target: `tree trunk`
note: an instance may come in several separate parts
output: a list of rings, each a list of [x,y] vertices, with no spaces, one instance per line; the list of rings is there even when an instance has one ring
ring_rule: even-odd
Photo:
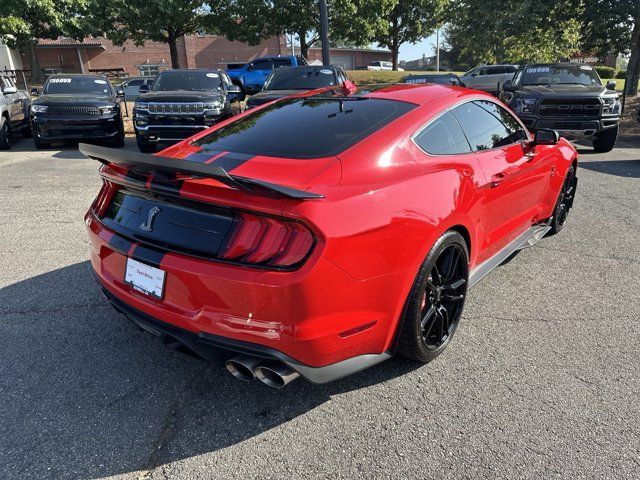
[[[302,32],[298,34],[300,42],[300,55],[306,59],[308,58],[308,54],[309,46],[306,39],[306,32]]]
[[[399,48],[396,43],[395,40],[392,46],[391,45],[392,61],[392,69],[395,71],[399,70],[398,69],[398,64]]]
[[[171,64],[173,69],[179,69],[180,65],[177,46],[177,38],[173,35],[169,35],[168,40],[169,47],[170,51]]]
[[[390,48],[392,55],[392,70],[397,72],[398,68],[399,40],[399,26],[398,15],[395,14],[395,8],[394,10],[392,20],[391,19],[392,25],[389,34],[391,38]]]
[[[640,18],[637,18],[632,36],[631,53],[627,71],[627,75],[625,87],[626,95],[633,96],[638,95],[638,83],[640,79]]]
[[[36,45],[35,40],[29,40],[26,45],[26,48],[29,59],[30,70],[31,72],[30,79],[30,83],[32,84],[43,85],[45,78],[37,56],[36,49]]]

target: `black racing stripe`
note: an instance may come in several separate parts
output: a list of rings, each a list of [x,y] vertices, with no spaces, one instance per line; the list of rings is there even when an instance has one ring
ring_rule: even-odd
[[[176,180],[175,183],[169,183],[155,179],[150,183],[151,190],[156,191],[162,193],[173,195],[179,195],[180,188],[182,182]]]
[[[143,263],[156,267],[160,267],[159,266],[164,256],[164,252],[138,245],[134,250],[132,254],[132,258]]]
[[[116,250],[125,255],[127,255],[133,243],[130,241],[116,234],[115,233],[109,242],[109,245]]]
[[[255,155],[246,154],[230,152],[213,161],[213,164],[222,167],[225,171],[229,172],[239,167],[248,161],[255,157]]]
[[[146,183],[147,176],[145,174],[141,174],[130,170],[126,173],[125,177],[130,180],[133,181],[137,182]]]
[[[208,151],[204,152],[199,150],[198,152],[192,153],[183,159],[186,160],[198,163],[204,163],[205,161],[218,154],[222,151]]]

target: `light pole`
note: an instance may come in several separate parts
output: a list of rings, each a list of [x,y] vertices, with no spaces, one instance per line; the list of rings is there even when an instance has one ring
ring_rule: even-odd
[[[322,59],[323,65],[327,66],[330,65],[329,45],[328,28],[328,23],[327,0],[319,0],[320,4],[320,22],[321,20],[320,28],[322,47]]]

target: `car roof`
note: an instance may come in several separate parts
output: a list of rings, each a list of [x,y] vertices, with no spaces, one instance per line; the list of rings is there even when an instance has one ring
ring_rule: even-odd
[[[364,96],[374,98],[402,101],[423,105],[433,100],[447,96],[459,96],[461,91],[460,87],[436,84],[396,84],[367,90],[362,89],[357,91],[353,96]]]
[[[178,69],[172,69],[164,70],[158,73],[160,74],[168,72],[220,72],[224,70],[217,68],[180,68]],[[139,77],[142,78],[150,78],[148,77]]]

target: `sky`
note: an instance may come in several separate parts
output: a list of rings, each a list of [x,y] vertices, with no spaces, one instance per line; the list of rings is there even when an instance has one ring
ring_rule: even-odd
[[[412,44],[406,43],[401,45],[399,53],[399,60],[415,60],[421,58],[424,53],[427,57],[435,54],[436,33],[416,44]],[[440,38],[441,46],[443,40]]]

